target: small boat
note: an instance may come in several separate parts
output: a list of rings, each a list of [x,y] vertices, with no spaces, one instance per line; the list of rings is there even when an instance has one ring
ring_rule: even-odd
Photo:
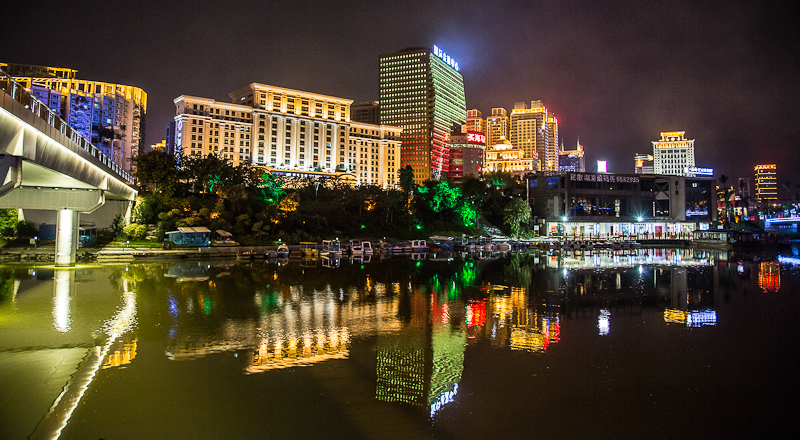
[[[429,250],[426,240],[412,240],[411,243],[411,251],[414,252],[428,252]]]
[[[237,253],[237,260],[249,260],[253,258],[253,252],[251,251],[242,251]]]
[[[319,251],[316,247],[316,242],[300,242],[301,247],[300,250],[304,257],[315,258],[319,255]]]
[[[282,245],[279,245],[276,251],[278,259],[279,258],[288,258],[290,252],[288,246],[284,244],[280,244]]]
[[[369,255],[373,254],[372,243],[369,241],[351,241],[350,250],[351,255],[356,256]]]
[[[340,242],[337,238],[337,240],[323,240],[322,247],[318,253],[323,256],[334,257],[341,257],[343,254],[343,250]]]
[[[393,246],[389,243],[384,241],[380,241],[378,248],[375,250],[378,252],[388,253],[392,253],[393,251]]]

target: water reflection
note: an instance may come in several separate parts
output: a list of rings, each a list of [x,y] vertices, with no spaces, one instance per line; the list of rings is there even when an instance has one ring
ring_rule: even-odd
[[[552,356],[549,352],[580,342],[576,338],[616,339],[627,317],[656,316],[659,327],[687,334],[681,327],[715,332],[729,291],[754,287],[767,294],[793,288],[795,278],[780,275],[792,261],[738,261],[725,254],[690,250],[662,249],[598,253],[521,253],[475,259],[466,255],[428,255],[426,259],[328,259],[281,262],[229,262],[140,264],[84,269],[93,278],[110,278],[119,302],[115,311],[90,318],[104,325],[93,330],[91,349],[36,430],[36,434],[56,439],[98,374],[109,376],[161,361],[180,371],[184,368],[204,369],[235,357],[236,373],[254,381],[269,379],[288,369],[319,371],[320,366],[352,362],[358,353],[372,357],[367,376],[371,401],[422,411],[431,421],[472,398],[467,382],[477,364],[468,362],[470,354],[510,352],[522,359]],[[26,299],[37,283],[53,283],[48,305],[48,329],[63,336],[85,330],[85,317],[80,308],[82,291],[75,287],[85,276],[68,269],[56,269],[48,279],[46,270],[21,272],[2,269],[15,280],[3,283],[5,301],[0,299],[0,319],[16,313],[3,304]],[[157,349],[145,350],[142,341],[148,341]],[[571,338],[561,340],[566,328]]]

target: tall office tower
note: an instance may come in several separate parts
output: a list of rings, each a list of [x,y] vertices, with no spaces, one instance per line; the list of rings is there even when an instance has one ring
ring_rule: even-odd
[[[141,89],[136,87],[102,82],[76,79],[78,71],[71,69],[29,65],[0,63],[0,67],[62,118],[77,131],[127,172],[135,172],[133,160],[145,147],[143,143],[145,118],[147,103],[147,94]]]
[[[357,183],[394,187],[398,182],[401,128],[350,121],[350,105],[353,100],[255,83],[229,93],[233,103],[218,102],[212,99],[183,95],[174,100],[176,107],[175,154],[202,156],[213,154],[236,165],[244,163],[265,167],[275,173],[311,177],[343,172],[355,174]]]
[[[755,175],[756,195],[759,200],[777,200],[777,183],[776,164],[755,165]]]
[[[554,115],[550,114],[548,110],[541,101],[531,101],[531,108],[527,108],[524,102],[515,103],[515,107],[512,111],[510,119],[510,141],[517,148],[522,149],[527,157],[533,157],[533,151],[537,153],[541,171],[558,171],[558,122]]]
[[[585,172],[585,159],[583,146],[578,142],[575,150],[565,150],[562,143],[561,150],[558,155],[558,171],[562,172],[566,171],[579,172]]]
[[[467,117],[465,126],[466,128],[466,132],[473,132],[477,133],[486,134],[486,121],[482,118],[482,114],[479,110],[475,109],[467,110]]]
[[[635,173],[640,174],[654,174],[653,162],[654,158],[652,154],[642,153],[637,153],[635,156]]]
[[[689,140],[685,138],[685,131],[678,131],[674,132],[661,132],[661,141],[652,141],[653,151],[654,174],[685,176],[693,177],[693,174],[688,173],[688,167],[695,167],[694,144],[694,140]]]
[[[410,165],[414,171],[414,182],[420,184],[426,180],[445,178],[449,167],[449,146],[448,137],[454,126],[464,124],[466,116],[466,106],[463,81],[457,62],[434,44],[432,49],[412,48],[380,57],[380,82],[381,124],[402,127],[401,167]]]
[[[509,135],[509,123],[506,110],[503,108],[492,108],[492,116],[486,119],[486,145],[488,149],[501,142],[501,140],[507,140]]]
[[[353,121],[366,123],[375,125],[379,125],[380,121],[380,105],[379,101],[373,101],[371,102],[367,102],[351,105],[351,120]]]

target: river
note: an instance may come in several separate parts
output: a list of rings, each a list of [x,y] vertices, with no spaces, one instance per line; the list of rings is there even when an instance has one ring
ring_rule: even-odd
[[[800,259],[797,248],[778,252],[745,254],[687,249],[648,249],[585,254],[530,251],[495,255],[427,255],[358,260],[238,261],[172,262],[80,265],[69,270],[46,266],[0,265],[0,438],[134,439],[203,438],[705,438],[782,437],[792,419],[800,385],[795,372],[800,360]]]

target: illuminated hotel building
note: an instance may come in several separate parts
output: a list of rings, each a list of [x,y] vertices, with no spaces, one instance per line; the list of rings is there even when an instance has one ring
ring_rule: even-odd
[[[450,136],[450,167],[448,175],[449,179],[458,182],[463,181],[463,178],[468,176],[479,177],[484,166],[485,148],[485,134],[477,132],[469,132],[462,134],[454,134]]]
[[[561,149],[558,155],[558,171],[562,172],[566,171],[585,172],[585,160],[583,146],[578,142],[575,150],[564,150],[563,143]]]
[[[51,109],[85,138],[127,172],[135,172],[135,166],[132,159],[138,156],[143,145],[144,129],[147,101],[147,95],[141,88],[104,82],[77,79],[77,70],[42,66],[0,63],[0,67]]]
[[[687,168],[695,166],[694,145],[694,140],[685,139],[685,131],[678,131],[674,132],[661,132],[661,140],[652,142],[653,148],[653,174],[684,176],[695,176],[687,172]]]
[[[509,139],[509,123],[506,110],[503,108],[493,108],[491,117],[486,119],[486,128],[485,132],[486,136],[487,146],[493,146],[501,142],[501,139]]]
[[[637,153],[634,158],[635,162],[635,168],[634,172],[637,174],[654,174],[653,162],[654,158],[653,155],[644,153]]]
[[[513,146],[508,140],[501,138],[499,142],[486,151],[486,155],[485,168],[486,172],[506,172],[518,175],[522,175],[539,169],[539,162],[535,150],[533,153],[534,157],[526,157],[525,152],[520,148]]]
[[[460,126],[465,122],[466,108],[463,79],[457,62],[438,47],[431,48],[412,48],[380,57],[380,84],[381,124],[403,127],[400,167],[410,165],[414,172],[414,180],[418,185],[429,179],[439,179],[445,177],[449,168],[449,144],[448,137],[455,125]]]
[[[515,103],[515,107],[512,111],[510,119],[510,141],[514,146],[523,150],[526,157],[540,159],[540,171],[558,171],[558,122],[554,115],[550,113],[541,101],[531,101],[531,108],[527,108],[524,102]]]
[[[183,95],[175,99],[176,111],[175,154],[202,156],[212,154],[230,161],[234,166],[245,163],[282,173],[315,175],[347,172],[356,174],[358,184],[374,184],[389,188],[397,185],[401,128],[350,121],[350,106],[353,100],[255,83],[230,93],[233,103],[219,102],[212,99]]]
[[[755,168],[755,177],[756,195],[759,200],[777,200],[777,185],[776,164],[767,164],[765,165],[757,165]]]

